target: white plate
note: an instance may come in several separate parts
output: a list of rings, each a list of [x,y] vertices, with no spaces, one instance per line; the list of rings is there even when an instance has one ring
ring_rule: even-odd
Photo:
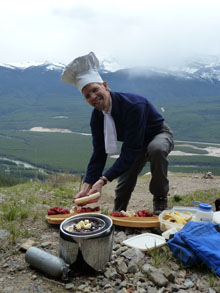
[[[140,235],[135,236],[123,241],[124,244],[130,247],[137,248],[143,251],[151,250],[152,249],[156,247],[159,247],[165,244],[166,244],[166,242],[165,238],[156,234],[149,233],[145,233]]]

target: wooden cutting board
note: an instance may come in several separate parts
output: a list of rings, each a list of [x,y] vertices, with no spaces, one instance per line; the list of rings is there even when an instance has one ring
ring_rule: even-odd
[[[72,216],[76,215],[76,213],[72,213],[70,214],[62,214],[50,215],[46,215],[45,219],[46,219],[48,223],[53,224],[57,224],[57,225],[61,224],[64,220]]]
[[[102,212],[97,211],[95,212],[82,213],[78,213],[62,214],[50,215],[46,215],[45,219],[46,219],[48,223],[53,224],[59,225],[60,224],[66,219],[72,216],[91,213],[96,213],[100,214]]]
[[[112,220],[114,224],[118,226],[133,227],[139,228],[152,227],[156,227],[160,226],[160,223],[158,219],[158,216],[148,217],[117,217],[109,216]],[[59,225],[60,224],[66,219],[72,216],[79,215],[83,213],[72,213],[70,214],[64,214],[50,215],[46,215],[46,217],[45,217],[48,223],[53,224]],[[91,212],[94,213],[98,213],[96,212]]]
[[[129,227],[143,228],[146,227],[156,227],[160,226],[160,222],[159,221],[158,216],[148,217],[116,217],[110,216],[110,217],[115,225]]]

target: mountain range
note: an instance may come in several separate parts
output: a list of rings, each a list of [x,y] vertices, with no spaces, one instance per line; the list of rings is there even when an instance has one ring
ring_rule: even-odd
[[[100,65],[100,73],[104,80],[108,81],[110,85],[114,90],[121,91],[131,91],[143,94],[152,99],[171,97],[194,97],[210,95],[219,95],[220,85],[220,58],[213,56],[209,56],[205,58],[192,60],[179,67],[164,68],[141,66],[143,67],[125,68],[113,70],[119,66],[115,62],[111,65],[111,60],[104,60]],[[59,63],[52,63],[46,62],[42,64],[28,62],[25,64],[16,65],[10,64],[0,64],[0,80],[1,84],[0,89],[2,93],[9,88],[13,91],[10,81],[13,81],[14,86],[18,86],[21,90],[31,88],[35,91],[45,87],[45,91],[50,90],[50,91],[62,89],[62,92],[68,92],[68,88],[61,83],[60,75],[66,65]],[[33,83],[37,80],[39,83],[37,86]]]
[[[109,86],[113,91],[133,92],[143,95],[151,101],[162,113],[168,123],[172,128],[177,139],[186,140],[194,140],[212,142],[220,142],[220,134],[218,129],[220,113],[220,58],[213,56],[208,56],[207,58],[192,60],[180,67],[166,68],[146,67],[124,68],[112,71],[115,64],[105,60],[101,64],[100,69],[100,73],[103,79],[107,81]],[[89,132],[89,118],[91,110],[82,98],[80,94],[73,86],[61,83],[60,75],[66,65],[46,62],[43,64],[34,64],[30,63],[25,66],[21,66],[10,64],[0,64],[0,98],[1,104],[0,113],[1,129],[18,129],[29,128],[37,126],[48,127],[64,127],[74,131],[79,131]],[[71,119],[65,121],[56,119],[48,119],[57,116],[62,116],[71,117]]]

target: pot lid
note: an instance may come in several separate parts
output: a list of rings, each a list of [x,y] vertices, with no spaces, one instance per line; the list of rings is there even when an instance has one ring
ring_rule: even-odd
[[[85,235],[90,235],[98,232],[105,227],[106,224],[105,221],[99,218],[95,217],[89,217],[85,216],[85,218],[80,218],[73,219],[67,223],[63,226],[64,231],[71,234],[72,235],[80,235],[78,236]]]
[[[67,219],[62,223],[60,227],[60,231],[66,235],[70,236],[74,238],[88,238],[93,237],[100,236],[103,234],[112,227],[113,223],[110,217],[97,213],[81,213],[83,214],[76,215],[71,217]],[[76,229],[76,225],[81,221],[85,221],[87,220],[90,224],[91,222],[91,230],[90,228],[86,229]],[[68,228],[72,226],[72,229]]]

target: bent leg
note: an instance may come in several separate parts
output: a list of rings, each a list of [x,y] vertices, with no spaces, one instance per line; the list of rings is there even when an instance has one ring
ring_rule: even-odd
[[[146,146],[140,153],[135,161],[131,167],[123,174],[119,177],[117,186],[115,190],[115,194],[114,207],[113,211],[119,211],[123,210],[126,211],[131,195],[135,187],[137,181],[137,177],[145,165],[147,161],[147,153]]]
[[[168,158],[167,160],[168,155],[173,148],[173,141],[172,134],[168,132],[164,132],[159,134],[152,140],[148,146],[148,158],[150,162],[150,166],[152,177],[149,188],[151,193],[154,195],[154,214],[167,208],[167,196],[169,189],[169,182],[167,177],[168,171]]]

